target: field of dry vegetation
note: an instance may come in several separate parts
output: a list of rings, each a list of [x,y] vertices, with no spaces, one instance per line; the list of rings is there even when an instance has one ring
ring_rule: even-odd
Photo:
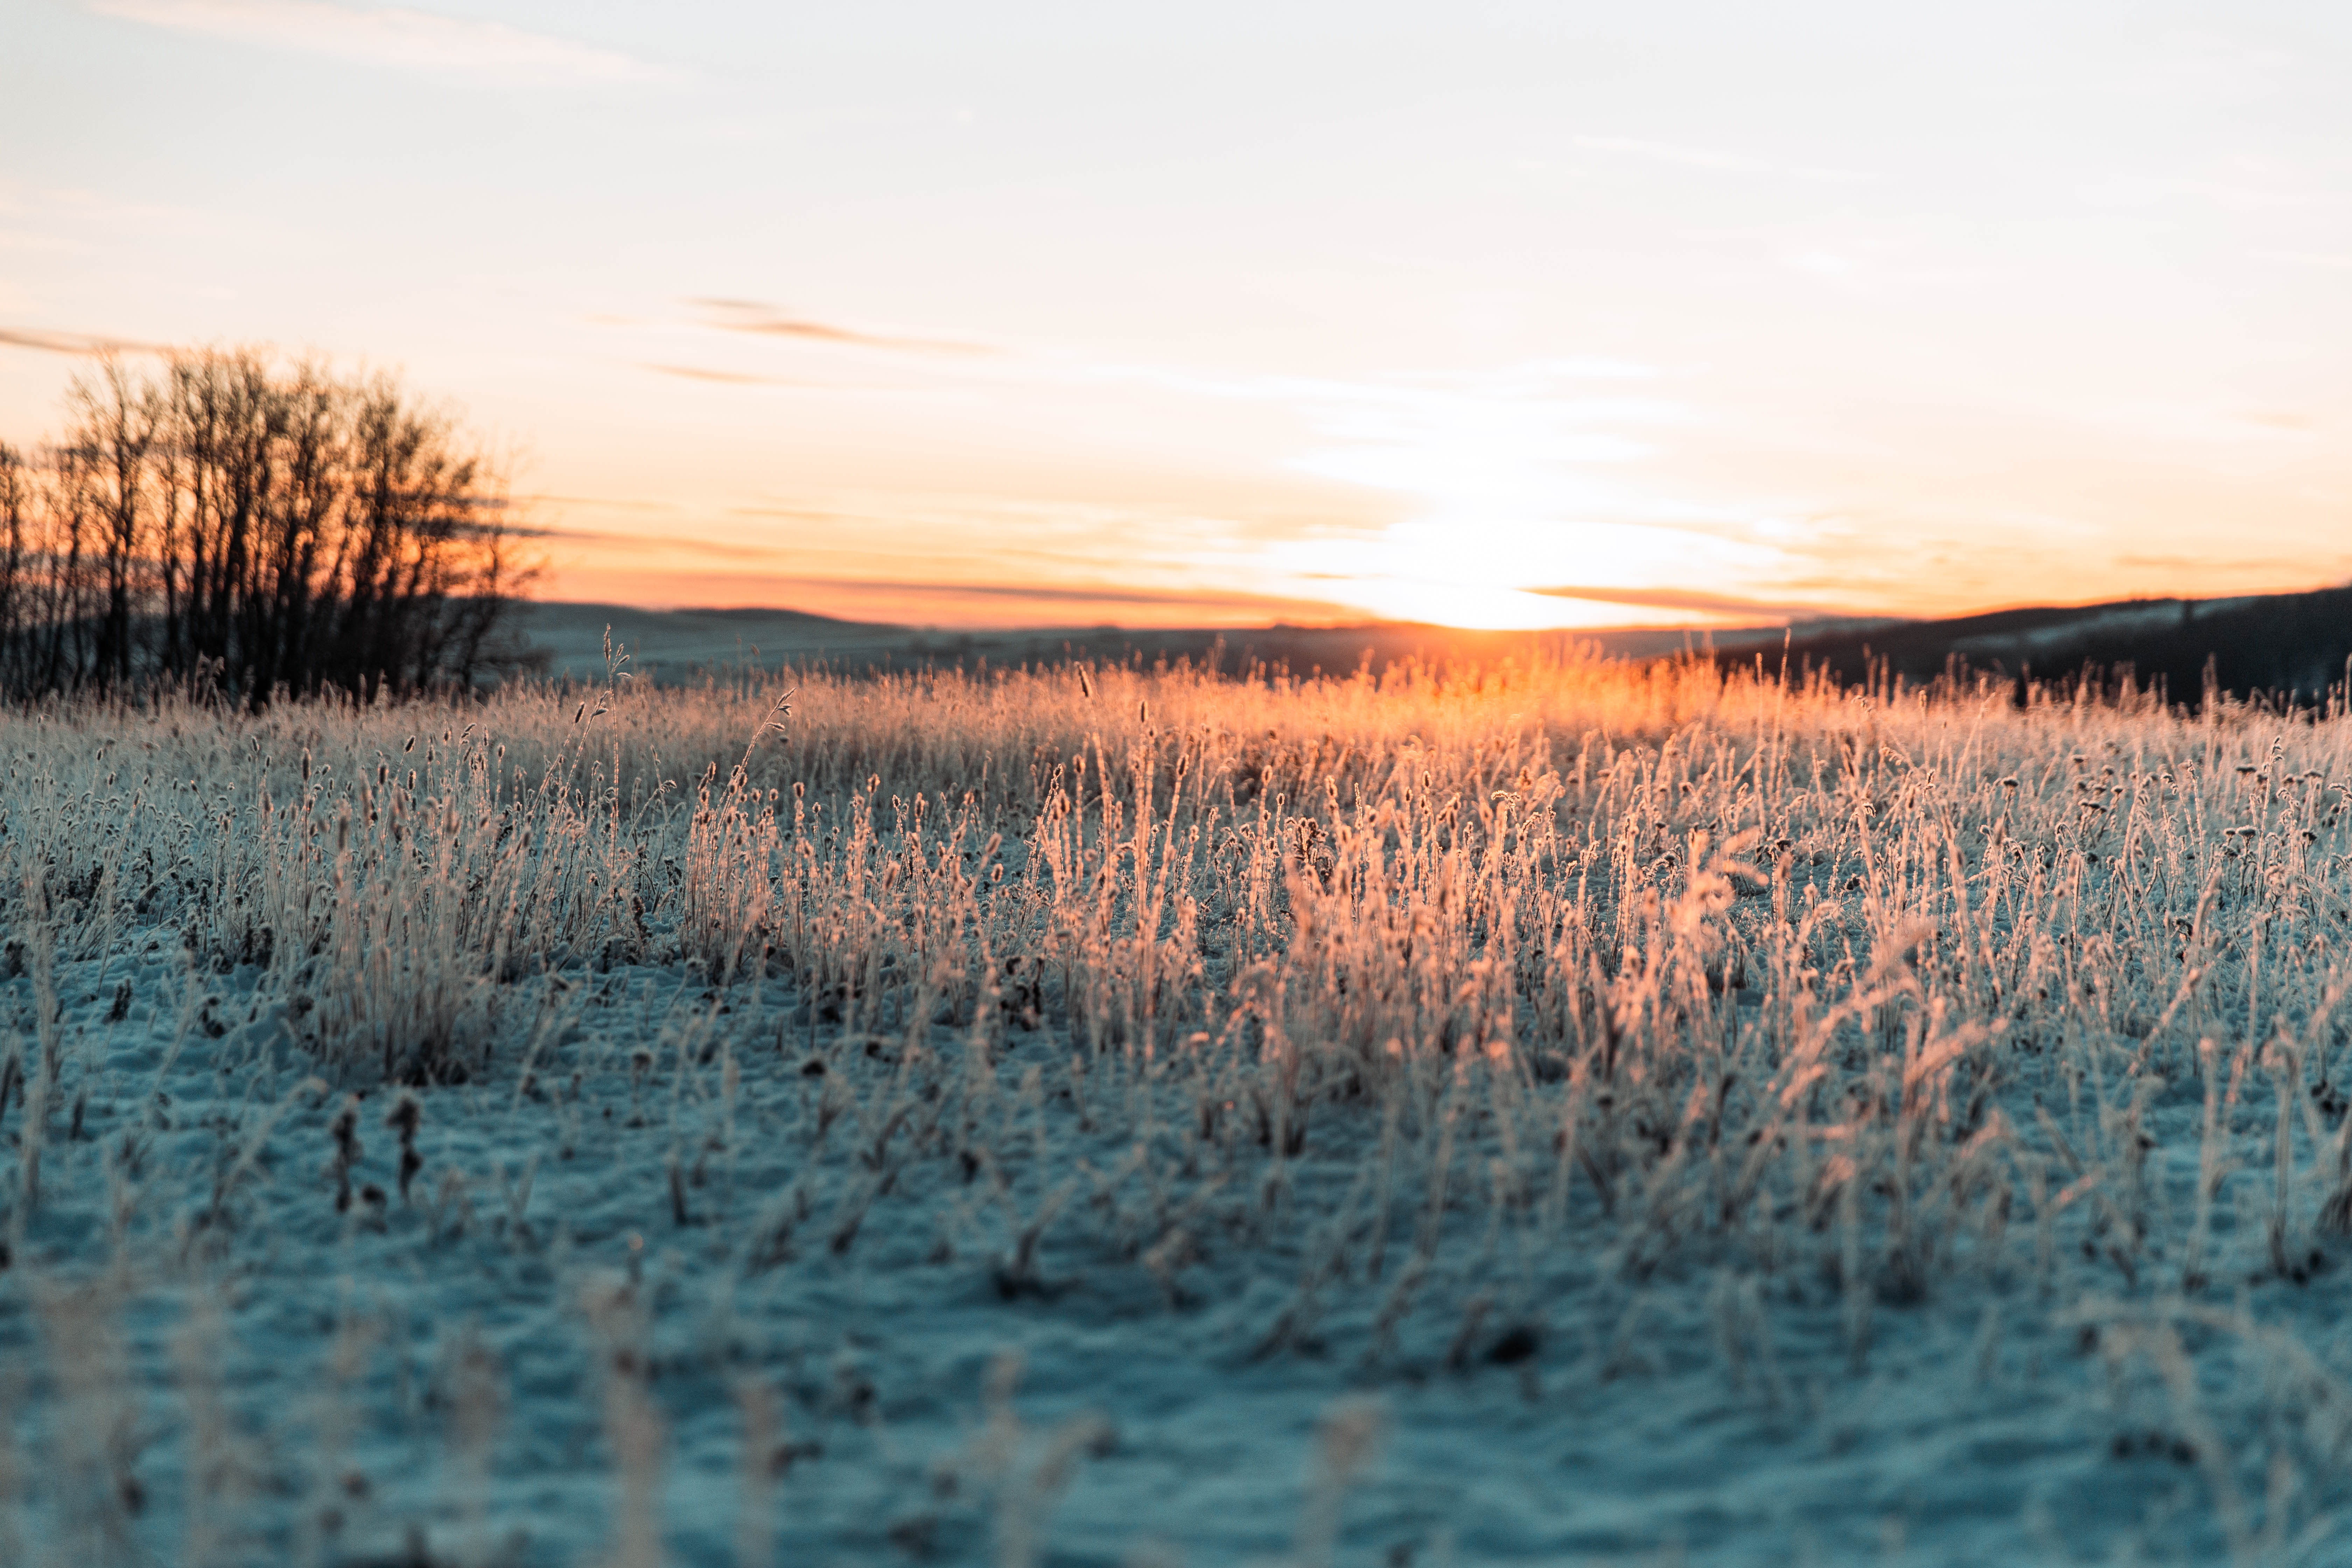
[[[1840,691],[1709,666],[1551,663],[1314,679],[1130,668],[717,679],[699,689],[633,689],[623,660],[606,682],[452,703],[81,703],[0,718],[0,1563],[342,1563],[1863,1562],[2347,1561],[2352,1353],[2343,1323],[2352,1208],[2345,696],[2303,715],[1997,688]]]

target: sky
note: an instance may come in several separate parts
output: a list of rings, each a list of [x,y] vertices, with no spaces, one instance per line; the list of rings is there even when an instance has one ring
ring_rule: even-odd
[[[1244,625],[1399,618],[1487,626],[1757,624],[1825,614],[1943,615],[2017,604],[2294,590],[2352,581],[2352,8],[2313,4],[341,4],[332,0],[0,0],[0,438],[37,441],[96,349],[259,342],[400,372],[508,454],[548,596],[657,606],[761,605],[929,626]]]

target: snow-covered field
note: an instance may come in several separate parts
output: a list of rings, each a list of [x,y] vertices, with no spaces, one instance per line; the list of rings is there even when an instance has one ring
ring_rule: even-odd
[[[2347,724],[2221,710],[2198,719],[1961,693],[1842,695],[1687,669],[1572,665],[1301,683],[1110,669],[805,682],[784,714],[782,687],[509,692],[477,707],[80,710],[0,720],[0,1563],[2352,1563],[2352,1256],[2344,1022]]]

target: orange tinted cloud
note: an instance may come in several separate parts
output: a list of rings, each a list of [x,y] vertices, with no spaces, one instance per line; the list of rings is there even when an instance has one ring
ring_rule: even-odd
[[[1743,616],[1771,619],[1822,614],[1822,605],[1785,603],[1688,590],[1562,585],[1530,587],[1519,591],[1545,597],[1579,600],[1631,606],[1688,611],[1705,615]]]
[[[572,599],[609,600],[662,608],[759,606],[809,611],[845,619],[982,628],[1114,624],[1126,626],[1263,626],[1274,622],[1321,625],[1361,623],[1364,613],[1330,601],[1225,591],[1143,588],[1112,583],[1031,585],[883,578],[832,578],[746,571],[665,570],[657,564],[588,562],[562,571],[558,595]]]
[[[785,314],[774,306],[753,300],[703,298],[687,301],[706,312],[707,324],[726,331],[760,335],[776,336],[842,346],[929,353],[976,354],[993,353],[986,346],[967,342],[900,336],[874,332]]]
[[[773,560],[785,553],[779,548],[668,534],[638,536],[566,528],[521,526],[507,529],[508,536],[562,545],[584,546],[596,551],[615,551],[637,554],[649,552],[747,561]]]
[[[641,368],[677,378],[724,384],[785,386],[806,386],[814,384],[765,375],[675,364],[646,363]]]

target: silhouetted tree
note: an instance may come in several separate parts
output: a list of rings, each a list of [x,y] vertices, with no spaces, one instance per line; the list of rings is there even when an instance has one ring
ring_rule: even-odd
[[[448,412],[423,405],[391,376],[340,377],[314,360],[281,366],[256,350],[176,353],[151,376],[110,358],[68,390],[65,437],[34,458],[0,445],[0,691],[13,697],[134,689],[159,679],[207,679],[255,706],[278,693],[342,689],[364,697],[472,680],[499,657],[503,614],[526,582],[510,557],[504,477]]]

